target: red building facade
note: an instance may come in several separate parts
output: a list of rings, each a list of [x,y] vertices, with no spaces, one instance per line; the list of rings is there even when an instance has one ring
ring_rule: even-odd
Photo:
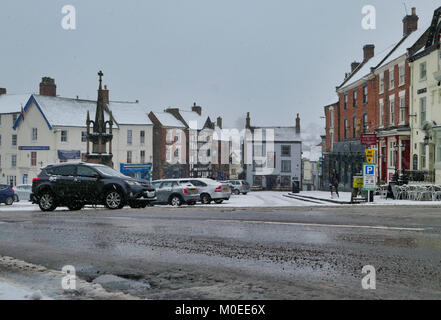
[[[361,167],[365,159],[364,151],[368,146],[361,145],[360,140],[361,135],[365,133],[376,133],[378,138],[377,145],[369,146],[377,150],[376,157],[378,164],[378,183],[388,183],[395,173],[401,173],[405,170],[410,170],[410,129],[409,125],[410,85],[410,70],[408,62],[409,54],[418,50],[424,43],[426,32],[417,31],[418,18],[414,7],[411,15],[407,15],[403,20],[403,36],[393,44],[389,50],[378,50],[381,52],[375,55],[375,46],[370,44],[363,47],[363,63],[351,63],[351,72],[345,75],[343,83],[336,88],[338,103],[325,107],[326,127],[326,152],[324,162],[324,168],[330,172],[336,170],[339,175],[342,189],[351,189],[352,177],[361,173]]]

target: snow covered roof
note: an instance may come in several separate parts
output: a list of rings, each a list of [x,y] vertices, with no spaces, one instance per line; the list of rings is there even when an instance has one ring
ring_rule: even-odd
[[[185,121],[188,126],[194,128],[198,130],[202,130],[208,118],[208,116],[204,115],[204,113],[203,112],[200,116],[197,112],[185,110],[179,110],[179,112],[182,117]],[[191,124],[195,124],[195,127]]]
[[[33,95],[38,104],[38,105],[50,126],[64,126],[85,127],[86,125],[87,112],[89,111],[91,120],[94,120],[96,109],[96,101],[48,96],[38,95]],[[105,121],[109,120],[109,116],[107,112],[105,112]]]
[[[350,75],[343,83],[339,88],[340,90],[348,87],[358,81],[365,78],[371,74],[371,70],[383,61],[394,47],[399,43],[396,42],[384,49],[377,53],[369,60],[363,64]]]
[[[147,108],[143,107],[139,103],[129,102],[114,102],[110,101],[108,105],[109,108],[112,112],[113,116],[115,120],[118,124],[131,125],[152,125],[152,123],[148,117],[148,112]]]
[[[17,113],[21,112],[21,107],[23,107],[24,108],[29,99],[31,95],[32,94],[3,94],[1,95],[0,96],[0,114]]]
[[[342,84],[339,88],[340,90],[350,86],[356,82],[365,78],[369,76],[372,72],[372,68],[376,69],[394,60],[407,53],[407,49],[411,47],[423,36],[427,29],[414,31],[406,37],[401,38],[384,49],[377,53],[369,60],[354,71]]]
[[[428,29],[423,29],[411,33],[399,46],[396,50],[395,50],[382,62],[376,67],[379,68],[397,59],[402,56],[402,55],[407,54],[407,50],[412,47],[424,36]],[[419,48],[417,47],[413,49],[419,50],[424,47],[425,43],[425,41],[424,41],[419,45],[421,47]]]
[[[165,112],[152,112],[154,115],[162,125],[162,126],[166,127],[170,127],[185,128],[185,126],[182,122],[175,118],[172,114]]]
[[[254,131],[259,129],[266,130],[274,130],[274,141],[277,142],[301,142],[302,140],[300,135],[296,133],[296,128],[294,127],[253,127]]]

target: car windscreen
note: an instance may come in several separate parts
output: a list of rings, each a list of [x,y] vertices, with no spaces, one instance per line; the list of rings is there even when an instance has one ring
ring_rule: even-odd
[[[94,168],[102,174],[107,176],[123,178],[131,178],[109,167],[105,166],[95,166]]]

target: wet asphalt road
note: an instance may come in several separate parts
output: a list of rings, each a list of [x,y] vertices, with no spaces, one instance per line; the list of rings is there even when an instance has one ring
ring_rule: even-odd
[[[143,286],[119,286],[118,282],[109,284],[106,289],[113,291],[120,290],[142,298],[161,299],[342,299],[441,298],[441,209],[425,207],[340,207],[252,208],[167,208],[127,209],[112,211],[101,209],[76,212],[61,211],[52,213],[32,212],[0,212],[0,255],[9,256],[60,271],[64,265],[73,265],[82,279],[91,281],[104,274],[111,274]],[[366,264],[376,267],[377,290],[363,290],[361,285],[362,269]]]

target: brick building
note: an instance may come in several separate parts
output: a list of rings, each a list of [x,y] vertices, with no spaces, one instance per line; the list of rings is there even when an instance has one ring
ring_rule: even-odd
[[[198,106],[194,103],[190,110],[175,108],[168,108],[161,112],[150,112],[149,117],[154,124],[153,153],[153,166],[158,169],[153,173],[153,179],[195,177],[212,177],[221,180],[229,178],[230,170],[229,159],[222,159],[222,149],[228,153],[230,149],[230,141],[225,139],[221,133],[222,125],[222,118],[218,117],[214,123],[211,118],[203,112],[202,107]]]
[[[350,67],[351,72],[346,74],[343,82],[336,88],[338,102],[325,106],[326,128],[326,152],[324,156],[324,180],[334,168],[339,175],[342,190],[350,190],[352,186],[352,179],[354,175],[360,174],[365,157],[364,153],[366,146],[361,145],[360,140],[361,135],[367,133],[377,133],[380,138],[377,155],[381,162],[379,176],[385,182],[389,181],[391,171],[395,172],[396,160],[389,147],[397,141],[403,145],[402,160],[398,161],[404,168],[409,169],[409,155],[405,152],[410,137],[408,105],[410,81],[410,72],[407,60],[408,56],[408,49],[417,51],[421,42],[420,38],[426,33],[416,33],[418,18],[414,7],[411,15],[407,15],[403,20],[403,35],[390,46],[376,54],[376,50],[373,44],[363,46],[363,59],[361,63],[353,62]]]
[[[184,124],[168,112],[150,112],[148,116],[153,124],[153,166],[155,169],[153,172],[153,180],[165,178],[183,178],[188,176],[188,159],[186,149],[187,151],[188,132]],[[181,142],[185,140],[185,144]]]
[[[377,115],[376,130],[378,141],[377,149],[378,171],[379,183],[386,183],[391,181],[395,173],[399,174],[411,170],[410,161],[411,147],[410,143],[411,137],[411,129],[409,125],[410,115],[409,109],[410,103],[411,73],[409,65],[409,57],[415,52],[422,48],[427,38],[427,29],[422,30],[418,30],[418,18],[414,7],[411,15],[406,16],[403,20],[403,38],[394,49],[388,57],[377,66],[374,72],[377,83]]]

